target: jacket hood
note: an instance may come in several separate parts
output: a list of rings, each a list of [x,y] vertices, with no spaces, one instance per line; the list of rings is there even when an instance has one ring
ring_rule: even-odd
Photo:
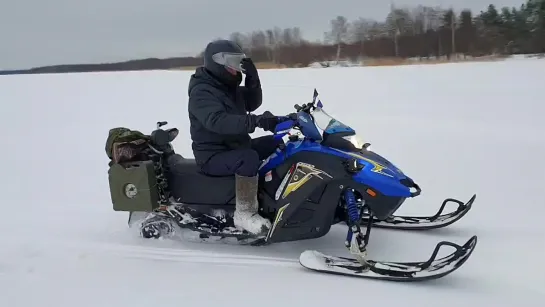
[[[204,67],[198,67],[195,71],[195,72],[190,78],[189,84],[188,87],[188,94],[190,94],[193,89],[196,85],[206,84],[213,87],[222,89],[223,90],[227,90],[227,87],[218,80],[213,77]]]

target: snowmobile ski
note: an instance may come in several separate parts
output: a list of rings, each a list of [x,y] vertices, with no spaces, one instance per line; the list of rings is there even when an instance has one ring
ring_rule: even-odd
[[[449,198],[444,200],[440,208],[436,214],[432,216],[398,216],[394,215],[383,221],[373,218],[373,227],[404,230],[427,230],[441,228],[448,226],[461,219],[464,215],[468,213],[472,206],[476,198],[476,193],[465,203],[457,199]],[[447,204],[452,202],[458,204],[458,208],[450,213],[442,214]],[[369,219],[369,215],[364,215],[361,220],[361,223],[367,223]]]
[[[301,253],[299,260],[300,264],[307,269],[319,272],[373,279],[404,282],[413,281],[420,281],[436,279],[443,277],[453,272],[462,266],[472,253],[477,243],[477,237],[473,236],[462,246],[447,241],[439,242],[428,260],[423,262],[391,262],[371,260],[367,260],[367,264],[362,264],[357,259],[327,255],[315,250],[308,250]],[[443,245],[453,246],[457,250],[441,259],[436,259],[438,253]]]

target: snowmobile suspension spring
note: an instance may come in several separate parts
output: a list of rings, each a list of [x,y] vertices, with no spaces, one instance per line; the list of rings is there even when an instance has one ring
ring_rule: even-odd
[[[344,196],[348,213],[349,220],[351,224],[355,223],[359,223],[360,218],[359,211],[357,207],[356,199],[354,193],[351,189],[347,189],[344,193]]]

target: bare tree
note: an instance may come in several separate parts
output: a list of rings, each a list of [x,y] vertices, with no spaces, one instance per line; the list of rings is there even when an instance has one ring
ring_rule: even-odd
[[[285,44],[285,42],[283,40],[283,30],[281,28],[277,27],[276,26],[273,30],[275,38],[276,38],[277,46],[280,46]]]
[[[371,30],[376,23],[375,21],[368,19],[363,18],[359,18],[358,20],[353,21],[350,25],[349,31],[350,35],[350,43],[355,44],[360,44],[360,55],[363,55],[365,52],[365,41],[370,40],[371,38]]]
[[[273,29],[269,29],[265,31],[267,40],[268,51],[270,60],[274,63],[278,63],[279,58],[279,54],[281,47],[294,43],[301,40],[301,33],[299,28],[286,29],[282,29],[278,27],[274,27]]]
[[[292,43],[294,46],[298,46],[303,42],[303,38],[301,29],[298,27],[295,27],[291,28],[291,35]]]
[[[248,48],[250,44],[249,45],[249,40],[247,36],[239,32],[234,32],[229,36],[229,40],[233,41],[243,48],[244,49]]]
[[[399,50],[398,37],[403,34],[412,34],[413,26],[413,21],[408,10],[405,9],[395,8],[392,4],[389,14],[387,15],[386,22],[388,28],[388,32],[391,37],[393,37],[395,52],[395,57],[399,56]]]
[[[269,28],[266,32],[267,40],[267,44],[269,52],[269,58],[273,63],[277,63],[277,61],[276,52],[278,47],[277,44],[277,39],[273,30]]]
[[[442,25],[442,18],[444,14],[444,10],[439,7],[422,6],[422,10],[424,18],[424,32],[434,36],[437,43],[437,50],[436,55],[438,56],[442,54],[442,46],[439,32],[438,31]]]
[[[374,22],[369,30],[369,36],[371,40],[374,40],[383,37],[387,37],[388,35],[388,27],[386,23],[384,22]]]
[[[419,5],[413,12],[413,16],[415,16],[415,19],[421,20],[422,24],[422,29],[424,33],[429,30],[433,30],[435,31],[439,29],[442,24],[442,17],[445,11],[438,7],[432,7]]]
[[[413,21],[413,32],[415,35],[419,35],[424,33],[427,31],[426,26],[426,17],[425,8],[421,5],[420,5],[411,11],[413,12],[411,13]]]
[[[264,31],[255,31],[251,33],[250,38],[251,48],[254,49],[259,49],[266,48],[267,46],[267,37]]]
[[[283,30],[283,32],[282,39],[284,43],[284,45],[288,46],[292,46],[293,44],[293,37],[292,32],[290,28],[287,28]]]
[[[330,32],[325,32],[325,41],[333,43],[337,45],[337,50],[336,61],[338,62],[340,57],[341,49],[341,44],[346,42],[348,38],[348,31],[349,27],[348,20],[343,16],[338,16],[330,22],[331,28]]]
[[[455,42],[455,38],[456,26],[457,22],[456,19],[456,15],[453,9],[448,9],[444,14],[442,20],[443,18],[443,28],[446,29],[450,30],[451,42],[451,49],[449,55],[454,55],[456,53]]]
[[[351,43],[361,43],[370,38],[369,35],[370,30],[376,22],[372,20],[363,18],[360,18],[350,23],[349,28],[349,39]]]

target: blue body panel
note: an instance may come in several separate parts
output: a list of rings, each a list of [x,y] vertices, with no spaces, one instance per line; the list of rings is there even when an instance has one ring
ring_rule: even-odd
[[[301,128],[301,131],[306,138],[310,140],[317,141],[322,141],[323,139],[322,134],[316,127],[311,116],[307,113],[303,112],[298,112],[297,117],[298,121],[297,122]]]
[[[282,139],[292,128],[297,126],[304,136],[304,140],[292,141],[286,142],[283,150],[279,149],[264,161],[260,168],[259,173],[261,177],[269,171],[283,164],[287,159],[296,154],[302,152],[314,152],[322,154],[333,155],[345,159],[355,159],[364,167],[352,177],[354,181],[370,186],[384,195],[396,197],[411,197],[411,193],[410,188],[401,183],[401,180],[407,178],[399,169],[383,157],[371,152],[348,152],[333,148],[320,145],[323,138],[323,134],[318,128],[313,117],[308,113],[299,110],[296,115],[296,119],[285,120],[278,125],[275,130],[275,139]],[[328,134],[343,133],[356,134],[355,130],[332,117],[329,116],[329,121],[325,127],[323,132]],[[313,102],[316,103],[318,108],[323,108],[323,103],[319,100],[317,91],[315,89]]]
[[[282,164],[287,159],[295,154],[303,151],[312,152],[317,152],[330,155],[334,155],[343,158],[356,158],[364,167],[361,171],[354,175],[353,179],[358,182],[363,183],[379,191],[383,194],[389,196],[393,196],[410,197],[410,190],[399,181],[406,177],[403,173],[390,163],[386,165],[367,158],[357,153],[346,152],[332,148],[322,146],[320,143],[307,140],[296,142],[290,142],[286,144],[286,148],[283,150],[278,149],[274,154],[270,156],[262,166],[259,172],[261,176]]]

